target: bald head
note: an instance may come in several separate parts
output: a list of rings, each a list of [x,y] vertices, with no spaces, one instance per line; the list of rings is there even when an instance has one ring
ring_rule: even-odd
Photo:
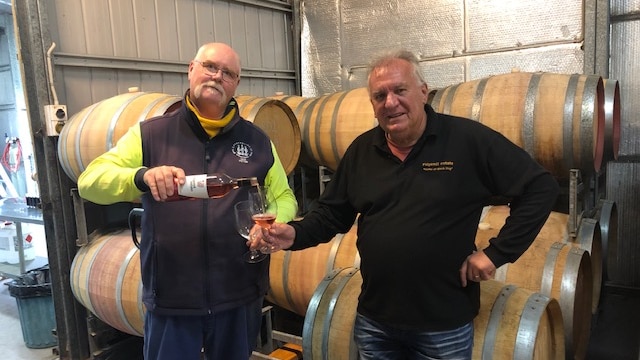
[[[213,42],[202,45],[198,50],[194,59],[201,61],[207,61],[211,57],[215,56],[218,58],[224,58],[230,70],[234,72],[235,74],[240,75],[241,68],[241,64],[239,56],[233,48],[226,44],[217,42]]]
[[[240,73],[241,67],[239,55],[229,45],[222,43],[208,43],[201,46],[198,50],[194,59],[190,62],[188,76],[190,84],[190,99],[192,103],[200,112],[203,116],[213,119],[220,119],[224,114],[224,112],[229,102],[234,95],[240,81]]]

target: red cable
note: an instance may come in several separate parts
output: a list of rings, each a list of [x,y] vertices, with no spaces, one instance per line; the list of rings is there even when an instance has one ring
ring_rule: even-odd
[[[20,164],[22,153],[21,145],[19,139],[14,140],[16,141],[10,141],[6,143],[0,162],[11,172],[16,172],[18,169]],[[17,152],[15,158],[15,163],[12,165],[9,158],[12,143],[15,143],[17,147]]]

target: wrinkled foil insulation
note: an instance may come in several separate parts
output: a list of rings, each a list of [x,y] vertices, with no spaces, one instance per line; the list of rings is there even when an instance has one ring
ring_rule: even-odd
[[[302,96],[315,96],[365,86],[367,65],[371,58],[382,51],[397,48],[404,48],[414,51],[421,59],[421,67],[431,88],[439,88],[493,74],[509,72],[513,69],[567,73],[581,73],[583,68],[582,33],[582,2],[548,1],[543,6],[537,1],[467,0],[402,1],[346,0],[317,0],[304,2],[302,14]]]

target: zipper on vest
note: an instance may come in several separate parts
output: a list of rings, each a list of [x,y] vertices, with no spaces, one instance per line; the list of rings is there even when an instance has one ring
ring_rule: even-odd
[[[203,249],[204,259],[205,284],[203,284],[205,289],[205,301],[208,314],[212,313],[211,307],[212,305],[212,296],[210,291],[211,281],[210,273],[209,269],[210,265],[210,254],[207,240],[208,238],[207,228],[208,210],[207,200],[201,201],[202,207],[201,215],[203,220],[202,223],[202,232],[201,245]],[[203,164],[203,173],[208,173],[208,164],[211,160],[210,154],[211,140],[207,140],[205,144],[205,160]]]

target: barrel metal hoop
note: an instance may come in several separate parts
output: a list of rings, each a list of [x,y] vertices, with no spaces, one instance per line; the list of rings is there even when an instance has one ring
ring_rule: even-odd
[[[620,92],[618,80],[610,79],[603,79],[604,90],[603,91],[604,98],[603,105],[603,109],[605,134],[604,145],[610,152],[609,156],[606,160],[617,160],[619,151],[620,129]]]
[[[151,110],[155,106],[162,101],[163,101],[168,97],[166,96],[162,96],[148,102],[144,108],[140,112],[136,121],[136,124],[145,120]]]
[[[301,121],[302,119],[300,112],[301,110],[306,108],[306,104],[314,100],[314,98],[301,97],[301,96],[294,95],[290,95],[282,98],[279,100],[281,101],[288,105],[293,112],[298,118],[298,121]],[[303,98],[294,106],[296,107],[292,107],[287,100],[291,99],[294,100],[297,98]]]
[[[583,217],[580,222],[580,225],[578,229],[578,233],[576,238],[576,242],[582,249],[586,250],[591,253],[593,249],[593,245],[594,238],[598,224],[597,220],[592,219]]]
[[[304,341],[304,339],[313,339],[313,332],[315,324],[315,314],[327,288],[330,286],[333,280],[338,274],[344,270],[344,268],[333,269],[329,275],[328,273],[316,288],[307,308],[307,311],[304,318],[303,326],[303,353],[310,356],[313,352],[313,342]]]
[[[591,144],[591,146],[581,146],[580,163],[584,163],[588,159],[593,159],[593,164],[595,167],[596,151],[599,139],[602,135],[598,126],[604,119],[600,118],[597,107],[599,106],[597,97],[598,93],[598,84],[601,80],[601,77],[597,75],[586,75],[582,98],[580,126],[580,144]],[[598,130],[594,134],[594,127]]]
[[[326,105],[332,97],[338,94],[326,95],[328,96],[321,97],[321,101],[318,108],[318,112],[316,113],[315,128],[314,126],[315,132],[313,144],[317,145],[310,155],[317,154],[317,158],[321,164],[327,164],[327,160],[323,154],[321,146],[319,145],[321,140],[321,126],[323,122],[321,119],[324,113]]]
[[[305,99],[299,102],[295,107],[296,108],[292,108],[292,111],[297,114],[300,109],[308,102],[312,100],[312,98],[305,98]],[[287,103],[284,98],[282,101],[283,101],[286,103]],[[293,98],[291,95],[289,98]]]
[[[288,285],[289,281],[288,271],[282,271],[282,282],[284,290],[284,294],[287,302],[292,309],[294,306],[294,302],[293,297]],[[283,269],[289,269],[290,264],[292,255],[292,251],[285,251],[283,262]]]
[[[576,303],[576,294],[576,285],[580,282],[579,277],[581,274],[576,270],[582,269],[581,262],[585,254],[585,250],[573,246],[567,254],[564,271],[562,275],[562,279],[560,288],[559,301],[563,316],[565,332],[565,337],[571,346],[576,346],[574,331],[574,315]],[[587,265],[590,266],[590,261]]]
[[[542,276],[540,292],[545,295],[551,297],[551,294],[554,277],[555,267],[560,250],[566,245],[560,242],[556,242],[551,245],[546,257]]]
[[[481,123],[481,117],[480,119],[483,97],[487,83],[490,78],[484,78],[480,79],[477,85],[476,91],[473,98],[473,103],[471,108],[471,112],[469,115],[471,119]]]
[[[608,280],[609,276],[608,272],[609,262],[609,258],[613,259],[617,259],[617,209],[614,201],[610,200],[602,200],[595,216],[600,225],[602,254],[602,259],[603,279]]]
[[[618,87],[618,80],[607,79],[604,83],[604,89],[605,93],[604,102],[604,111],[605,119],[613,119],[615,115],[614,113],[615,97],[616,90]]]
[[[144,322],[146,308],[141,300],[140,305],[138,309],[139,314],[139,318]],[[138,284],[137,294],[137,298],[142,299],[143,297],[144,289],[142,281],[140,280]]]
[[[173,98],[177,101],[180,101],[180,98],[170,95],[165,95],[154,100],[149,102],[149,103],[142,111],[139,116],[137,120],[138,123],[143,121],[148,118],[158,115],[164,114],[175,102],[167,101]],[[163,103],[161,107],[157,109],[155,114],[151,114],[151,116],[149,116],[152,109],[156,107],[159,103]]]
[[[334,158],[339,161],[343,155],[339,152],[337,144],[339,137],[337,133],[338,121],[340,110],[340,106],[344,99],[355,90],[349,90],[351,91],[346,91],[342,94],[340,96],[336,102],[333,111],[331,122],[330,132],[332,141],[331,140],[331,145]]]
[[[238,97],[239,98],[244,95],[237,95],[235,99],[238,106],[238,110],[240,113],[243,112],[244,108],[255,98],[254,96],[246,95],[243,96],[247,98],[245,101],[238,101]]]
[[[122,298],[123,282],[128,265],[131,263],[131,259],[138,253],[138,249],[136,247],[132,247],[124,259],[118,271],[116,286],[115,290],[116,294],[116,299],[120,299],[120,301],[116,301],[117,310],[124,325],[129,330],[131,334],[135,334],[142,335],[132,326],[127,317],[124,308],[123,303],[121,300]]]
[[[443,112],[440,108],[442,104],[441,103],[444,92],[445,93],[449,91],[449,90],[448,86],[447,88],[437,90],[434,96],[431,101],[431,105],[433,109],[437,112]]]
[[[104,100],[90,106],[90,108],[86,111],[77,128],[78,130],[75,135],[74,144],[80,144],[81,138],[82,133],[86,122],[90,117],[92,113]],[[77,169],[81,172],[86,169],[82,163],[82,153],[79,145],[74,148],[75,153],[75,157]]]
[[[482,360],[489,360],[493,358],[495,343],[500,322],[504,312],[507,303],[510,296],[514,293],[518,286],[510,285],[504,285],[495,300],[492,307],[486,329],[482,352]]]
[[[533,359],[537,334],[540,321],[543,315],[550,298],[538,293],[533,293],[527,300],[521,316],[516,337],[517,340],[514,351],[514,359],[519,359],[528,360]]]
[[[526,152],[533,156],[535,155],[535,134],[534,130],[535,126],[534,121],[535,121],[536,103],[537,95],[540,90],[540,83],[542,75],[541,73],[534,73],[529,82],[522,115],[522,131],[521,135],[523,140],[523,147]]]
[[[275,103],[275,101],[273,100],[268,100],[262,99],[257,102],[252,108],[247,118],[251,119],[252,123],[255,119],[259,111],[262,110],[263,106],[267,106],[271,103]]]
[[[309,156],[313,157],[314,152],[312,146],[312,142],[310,138],[311,124],[312,119],[311,118],[313,114],[313,110],[316,106],[318,102],[323,98],[321,97],[317,97],[312,99],[312,100],[306,108],[302,117],[302,141]]]
[[[442,112],[446,114],[451,114],[451,108],[453,103],[453,99],[456,93],[457,89],[460,85],[461,84],[457,84],[450,86],[447,88],[448,90]]]
[[[615,207],[615,202],[611,200],[605,200],[601,202],[601,206],[597,214],[597,219],[600,224],[600,229],[602,233],[603,242],[608,242],[610,228],[612,217],[615,217],[613,213],[617,211]],[[606,250],[602,252],[606,254]]]
[[[330,316],[325,316],[322,329],[322,338],[323,360],[332,360],[328,359],[329,349],[329,341],[330,337],[329,334],[333,316],[336,305],[339,298],[346,285],[351,279],[359,270],[357,269],[352,268],[344,270],[348,270],[347,271],[346,275],[341,278],[336,289],[332,296],[331,296],[327,313]]]
[[[581,76],[580,74],[572,74],[569,79],[565,96],[563,118],[563,161],[566,169],[574,168],[574,162],[573,129],[575,98],[577,90],[577,85]]]
[[[114,113],[109,122],[107,129],[107,138],[105,144],[104,152],[109,151],[113,142],[113,135],[116,125],[120,119],[121,115],[128,106],[136,99],[147,94],[141,92],[139,93],[134,93],[126,94],[131,96],[127,100],[122,102],[119,107]]]
[[[86,280],[85,285],[89,298],[88,304],[85,305],[91,312],[95,314],[96,310],[94,309],[90,294],[90,282],[93,265],[95,260],[100,253],[102,249],[114,236],[111,234],[104,238],[102,242],[96,245],[97,247],[91,257],[88,264]],[[83,263],[84,261],[87,259],[83,259]]]
[[[338,251],[345,235],[344,233],[341,233],[336,235],[332,243],[329,253],[327,261],[325,273],[328,273],[334,268]]]

